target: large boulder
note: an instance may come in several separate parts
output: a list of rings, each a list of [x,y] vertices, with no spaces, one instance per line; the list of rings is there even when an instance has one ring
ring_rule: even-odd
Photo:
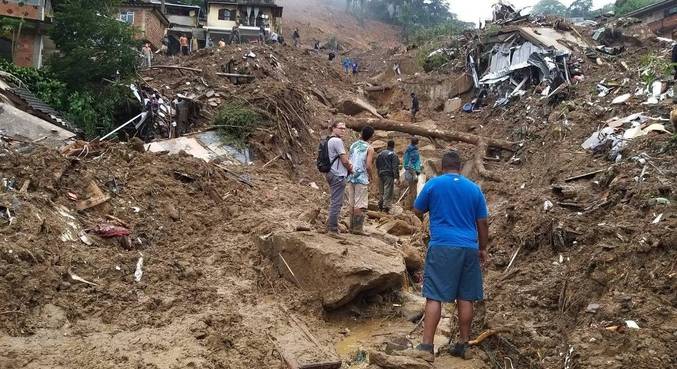
[[[335,309],[348,303],[361,294],[367,293],[371,294],[402,287],[405,265],[401,252],[396,248],[374,238],[347,234],[338,236],[308,232],[279,232],[269,235],[258,237],[258,244],[261,252],[273,262],[281,275],[293,282],[299,284],[301,288],[318,292],[322,298],[324,307],[328,309]]]

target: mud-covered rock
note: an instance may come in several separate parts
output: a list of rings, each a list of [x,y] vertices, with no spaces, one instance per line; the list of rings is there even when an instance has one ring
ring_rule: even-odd
[[[417,248],[411,245],[405,245],[402,250],[403,255],[405,262],[407,270],[414,272],[423,269],[424,263],[423,257]]]
[[[432,368],[432,365],[423,360],[406,356],[389,355],[378,351],[369,351],[369,360],[370,364],[377,365],[384,369],[428,369]]]
[[[390,234],[398,236],[402,236],[411,235],[415,233],[417,229],[410,224],[402,220],[394,220],[387,223],[382,226],[381,229],[386,232]]]
[[[292,282],[300,284],[303,289],[318,291],[323,300],[324,308],[334,309],[344,305],[363,293],[373,294],[390,289],[400,288],[405,267],[404,261],[400,251],[394,247],[374,238],[352,235],[333,236],[308,232],[279,232],[266,237],[258,237],[259,248],[275,265],[280,274]]]

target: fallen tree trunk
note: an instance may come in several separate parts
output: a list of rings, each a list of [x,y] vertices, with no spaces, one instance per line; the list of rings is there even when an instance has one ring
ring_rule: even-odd
[[[486,169],[484,165],[484,159],[488,146],[487,142],[485,138],[481,138],[477,146],[478,146],[475,156],[474,161],[475,166],[480,176],[497,182],[501,182],[500,178],[492,172]]]
[[[408,123],[385,119],[370,119],[360,118],[358,119],[347,117],[346,127],[356,130],[360,130],[366,126],[370,126],[377,130],[394,131],[401,132],[424,137],[436,138],[448,141],[452,141],[463,142],[479,146],[482,140],[486,141],[487,146],[497,147],[509,151],[514,152],[516,143],[505,140],[490,138],[467,133],[450,130],[434,130],[428,129]]]

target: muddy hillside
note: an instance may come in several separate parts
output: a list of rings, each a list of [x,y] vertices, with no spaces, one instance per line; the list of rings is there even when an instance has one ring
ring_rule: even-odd
[[[134,92],[158,105],[155,119],[99,140],[32,140],[0,130],[0,368],[367,368],[371,369],[454,368],[476,369],[677,368],[677,207],[677,166],[673,82],[665,67],[674,43],[629,20],[610,19],[596,25],[575,25],[556,18],[519,17],[509,12],[488,27],[445,38],[431,49],[400,43],[397,28],[369,20],[364,26],[351,19],[336,28],[335,17],[352,18],[339,7],[322,5],[315,19],[303,15],[303,2],[288,0],[284,11],[290,26],[300,28],[301,45],[240,44],[199,50],[188,56],[156,57],[153,68],[140,70]],[[476,304],[471,360],[450,357],[445,347],[459,333],[454,304],[446,304],[435,339],[437,356],[432,363],[400,354],[421,341],[424,301],[420,292],[428,238],[428,217],[419,218],[408,208],[405,188],[396,187],[395,205],[387,212],[378,210],[378,183],[371,182],[365,235],[348,234],[348,216],[345,205],[338,235],[326,233],[330,186],[316,167],[317,146],[332,121],[348,125],[347,146],[358,138],[358,130],[368,124],[377,130],[372,144],[378,152],[392,139],[400,159],[413,135],[419,137],[423,166],[419,183],[440,174],[440,157],[451,147],[464,159],[463,174],[481,186],[489,206],[489,263],[484,274],[485,301]],[[237,114],[254,114],[256,125],[245,126],[227,119]],[[347,74],[341,64],[346,57],[360,62],[359,72]],[[411,92],[418,94],[421,110],[411,123]]]

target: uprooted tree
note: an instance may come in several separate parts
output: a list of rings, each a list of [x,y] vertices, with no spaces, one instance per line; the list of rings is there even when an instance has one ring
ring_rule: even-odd
[[[370,126],[376,130],[393,131],[411,134],[418,136],[447,141],[462,142],[474,145],[478,147],[474,159],[474,164],[478,172],[481,176],[494,181],[500,181],[500,178],[490,171],[486,169],[483,162],[486,152],[489,147],[493,147],[512,152],[516,151],[517,143],[509,141],[481,136],[468,133],[449,130],[428,129],[418,126],[392,120],[382,119],[366,119],[362,118],[358,119],[348,118],[346,121],[346,127],[356,130],[360,130],[366,126]]]

